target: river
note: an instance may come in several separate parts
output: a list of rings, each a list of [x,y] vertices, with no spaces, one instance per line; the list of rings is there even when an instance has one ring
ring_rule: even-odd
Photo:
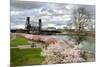
[[[96,38],[87,36],[85,37],[86,39],[82,41],[81,42],[78,46],[80,48],[84,50],[91,51],[89,52],[95,53],[95,39]],[[74,36],[70,36],[60,35],[50,35],[53,37],[64,40],[76,40],[72,37]]]

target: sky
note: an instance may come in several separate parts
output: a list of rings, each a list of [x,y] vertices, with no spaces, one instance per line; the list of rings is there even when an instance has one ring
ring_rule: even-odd
[[[80,5],[76,4],[60,3],[53,3],[43,2],[27,1],[23,0],[25,1],[21,0],[22,1],[18,0],[10,0],[10,16],[11,14],[10,20],[11,24],[11,28],[15,29],[16,28],[25,28],[26,18],[26,17],[30,16],[28,17],[31,17],[31,21],[30,19],[32,25],[36,26],[38,22],[38,19],[41,18],[42,20],[42,27],[44,28],[49,27],[64,28],[62,27],[67,26],[71,24],[72,22],[73,24],[73,17],[72,19],[73,15],[73,11],[78,8],[81,7],[85,8],[89,13],[91,15],[93,22],[95,19],[95,5]]]

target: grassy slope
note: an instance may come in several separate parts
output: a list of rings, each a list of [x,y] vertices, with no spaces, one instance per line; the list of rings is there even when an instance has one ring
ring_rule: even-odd
[[[21,36],[16,36],[16,39],[12,40],[11,41],[11,48],[13,46],[14,47],[20,45],[28,45],[28,40],[25,38]]]
[[[39,48],[23,49],[13,48],[11,48],[11,55],[10,53],[11,57],[11,65],[15,66],[26,65],[35,65],[33,64],[37,65],[35,64],[41,64],[44,59],[44,57],[40,56],[41,49]]]

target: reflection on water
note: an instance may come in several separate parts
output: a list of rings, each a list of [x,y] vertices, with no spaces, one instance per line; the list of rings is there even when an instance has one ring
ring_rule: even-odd
[[[90,51],[90,52],[95,53],[95,38],[93,37],[86,37],[86,40],[84,40],[79,44],[79,48]],[[64,40],[69,40],[73,39],[72,36],[59,35],[52,35],[52,37],[58,38]]]
[[[91,52],[95,53],[95,39],[91,37],[87,37],[87,39],[83,41],[79,44],[79,47],[85,50],[91,51]]]

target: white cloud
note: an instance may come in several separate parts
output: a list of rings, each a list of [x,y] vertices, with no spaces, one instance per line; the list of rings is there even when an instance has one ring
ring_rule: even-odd
[[[25,27],[25,25],[13,25],[12,24],[11,29],[24,29]]]
[[[66,5],[65,8],[69,10],[73,9],[75,7],[72,5]]]
[[[71,20],[72,15],[65,15],[61,17],[64,19],[62,20],[68,21],[66,20]]]
[[[17,11],[11,11],[11,15],[18,15],[22,12]]]

